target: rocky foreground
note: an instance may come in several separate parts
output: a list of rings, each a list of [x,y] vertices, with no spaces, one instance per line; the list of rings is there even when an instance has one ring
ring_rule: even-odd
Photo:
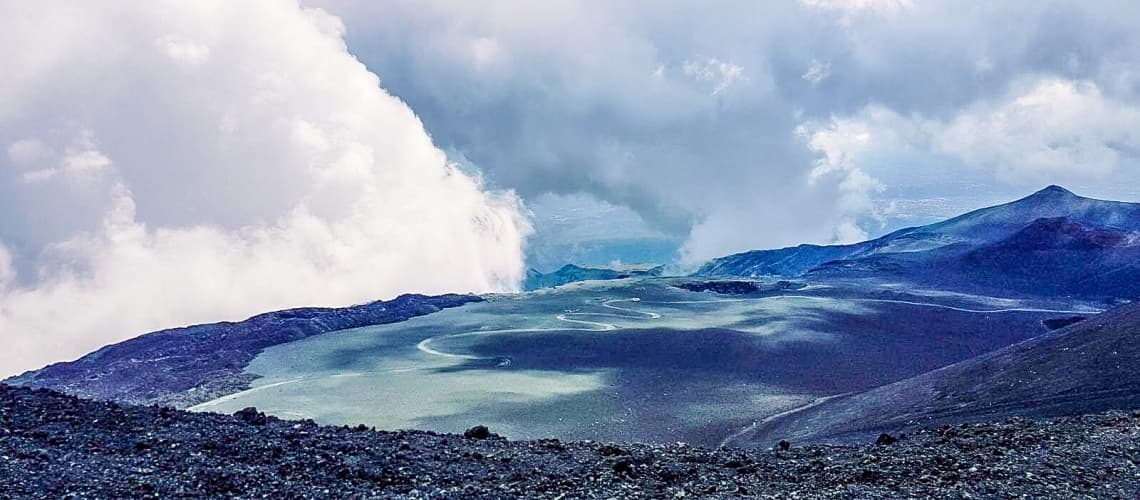
[[[930,497],[1135,497],[1140,490],[1140,413],[1111,413],[1037,421],[1017,419],[998,424],[979,424],[918,431],[908,436],[881,436],[876,442],[858,446],[801,446],[781,442],[769,450],[712,450],[683,445],[610,444],[548,440],[510,442],[476,426],[464,436],[415,431],[379,432],[364,428],[324,427],[310,422],[282,421],[248,409],[235,415],[193,414],[161,407],[135,407],[85,400],[53,392],[0,385],[0,497],[140,497],[207,496],[472,498],[479,497],[593,498],[598,497]]]

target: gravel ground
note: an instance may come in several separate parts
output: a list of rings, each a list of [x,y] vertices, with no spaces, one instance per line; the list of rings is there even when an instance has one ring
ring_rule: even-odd
[[[160,407],[134,407],[79,399],[53,392],[0,385],[0,497],[163,497],[194,496],[323,498],[364,497],[450,498],[534,497],[538,498],[723,497],[753,496],[786,498],[919,497],[973,498],[978,497],[1135,498],[1140,490],[1140,413],[1109,413],[1038,421],[1017,419],[998,424],[978,424],[923,430],[907,436],[887,436],[860,446],[777,446],[769,450],[712,450],[684,445],[613,444],[548,440],[511,442],[474,427],[466,437],[415,431],[378,432],[363,428],[323,427],[310,422],[282,421],[248,409],[235,415],[193,414]]]

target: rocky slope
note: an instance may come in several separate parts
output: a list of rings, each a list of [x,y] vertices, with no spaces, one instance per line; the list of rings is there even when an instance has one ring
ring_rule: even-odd
[[[1014,345],[908,379],[858,394],[835,398],[759,427],[754,435],[757,442],[764,442],[774,436],[825,439],[849,435],[863,436],[917,426],[992,420],[1014,416],[1044,417],[1122,409],[1140,408],[1140,373],[1136,369],[1140,360],[1140,303],[1129,304]]]
[[[241,371],[265,348],[333,331],[394,322],[481,300],[479,296],[457,295],[428,296],[408,294],[389,301],[380,301],[344,308],[302,308],[265,313],[240,322],[224,322],[158,331],[102,348],[75,361],[59,363],[5,380],[8,384],[53,389],[90,398],[141,404],[163,404],[178,407],[186,407],[247,388],[252,379]]]
[[[0,386],[0,495],[9,498],[53,497],[150,498],[178,496],[327,498],[364,497],[431,498],[680,498],[684,497],[913,498],[1027,497],[1042,498],[1133,498],[1140,490],[1140,413],[1112,413],[1043,421],[1015,420],[997,424],[945,427],[853,446],[778,446],[770,450],[711,450],[682,445],[607,444],[550,440],[510,442],[476,427],[463,436],[416,432],[377,432],[362,428],[336,428],[268,418],[252,409],[231,416],[189,413],[160,407],[136,407],[85,400],[49,391]]]

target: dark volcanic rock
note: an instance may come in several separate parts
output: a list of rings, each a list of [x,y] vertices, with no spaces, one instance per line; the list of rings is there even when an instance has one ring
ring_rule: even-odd
[[[691,291],[698,292],[710,291],[720,294],[733,295],[753,293],[760,291],[761,287],[756,282],[743,280],[718,280],[714,281],[701,281],[677,284],[676,287]]]
[[[0,385],[0,498],[240,497],[307,498],[662,498],[735,498],[742,494],[773,498],[954,498],[982,497],[1071,498],[1132,498],[1140,488],[1140,413],[1111,413],[1038,421],[1026,419],[918,431],[890,446],[796,446],[776,455],[765,451],[713,450],[683,445],[625,444],[620,458],[602,453],[606,445],[588,442],[469,440],[424,431],[374,432],[268,418],[262,425],[252,425],[239,418],[84,400],[53,392]]]
[[[265,425],[267,421],[267,417],[264,413],[260,412],[254,407],[248,407],[234,413],[234,415],[244,422],[251,425]]]
[[[1087,317],[1077,315],[1079,316],[1072,316],[1060,318],[1053,318],[1044,320],[1043,323],[1049,330],[1055,330],[1083,321]]]
[[[90,398],[140,404],[158,404],[185,407],[248,388],[253,377],[241,371],[265,348],[333,331],[395,322],[480,300],[479,296],[459,295],[425,296],[408,293],[390,301],[380,301],[344,308],[300,308],[260,314],[241,322],[226,322],[171,329],[151,333],[100,349],[73,362],[59,363],[5,380],[8,384],[51,389]]]
[[[478,425],[468,429],[464,433],[464,437],[469,439],[480,440],[487,439],[492,435],[487,427],[482,425]]]
[[[887,433],[883,433],[878,436],[874,444],[881,446],[895,444],[899,439]]]

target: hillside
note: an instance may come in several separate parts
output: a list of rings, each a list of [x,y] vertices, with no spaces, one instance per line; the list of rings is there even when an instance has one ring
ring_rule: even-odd
[[[169,329],[147,334],[102,348],[75,361],[58,363],[8,379],[6,383],[36,388],[45,387],[89,398],[141,404],[162,404],[185,407],[247,388],[255,378],[241,371],[265,348],[339,330],[392,323],[481,300],[478,296],[464,295],[429,296],[406,294],[389,301],[379,301],[343,308],[300,308],[261,314],[240,322],[226,322]]]
[[[1013,416],[1040,417],[1088,413],[1116,409],[1140,408],[1140,333],[1140,303],[1133,303],[1020,343],[918,376],[854,395],[836,398],[759,427],[753,437],[754,442],[763,443],[775,437],[824,439],[851,435],[867,435],[910,427],[994,420]]]

